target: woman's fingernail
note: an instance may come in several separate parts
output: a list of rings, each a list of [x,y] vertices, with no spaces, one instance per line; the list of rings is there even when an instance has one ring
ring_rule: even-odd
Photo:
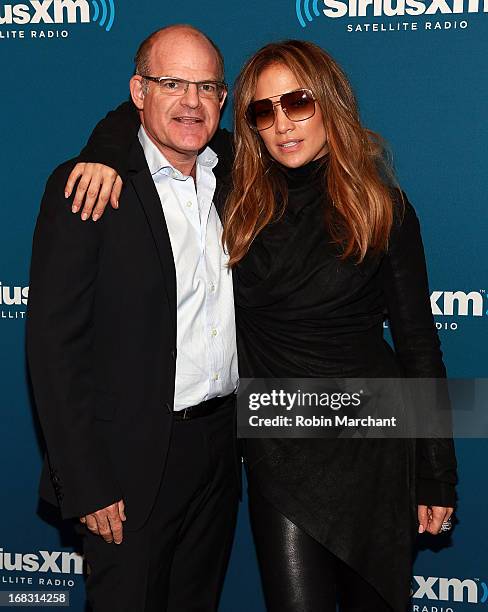
[[[425,529],[422,524],[421,526],[420,524],[418,531],[420,533],[424,533]]]
[[[93,214],[92,218],[95,223],[100,217],[101,216],[97,213]]]
[[[88,214],[84,212],[85,213],[82,213],[81,217],[83,221],[86,221],[88,218]]]
[[[76,205],[73,205],[72,207],[72,211],[73,213],[77,213],[79,209]]]
[[[117,208],[118,210],[119,206],[119,201],[117,200],[115,204],[115,208]]]
[[[65,191],[64,196],[65,194],[65,198],[68,198],[70,194],[68,191]]]

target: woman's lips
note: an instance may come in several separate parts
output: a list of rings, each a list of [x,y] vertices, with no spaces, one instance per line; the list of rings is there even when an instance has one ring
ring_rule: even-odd
[[[278,146],[280,150],[281,151],[286,153],[288,152],[292,152],[297,151],[300,147],[303,141],[304,140],[295,139],[297,140],[290,140],[283,143],[279,143]]]

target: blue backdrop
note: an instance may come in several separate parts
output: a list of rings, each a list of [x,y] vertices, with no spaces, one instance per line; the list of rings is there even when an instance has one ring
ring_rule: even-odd
[[[327,48],[346,69],[357,93],[365,124],[383,135],[391,145],[399,179],[421,218],[429,269],[433,306],[450,377],[487,376],[487,260],[484,253],[488,228],[487,189],[488,15],[488,0],[251,0],[205,3],[195,0],[171,4],[150,0],[47,0],[0,3],[0,51],[2,55],[2,110],[0,237],[1,428],[0,459],[2,478],[0,516],[0,590],[69,590],[72,610],[84,610],[81,561],[72,554],[74,544],[69,529],[60,528],[55,516],[38,506],[36,494],[41,455],[38,432],[33,416],[25,369],[24,326],[32,232],[45,180],[56,165],[79,151],[95,121],[128,95],[132,58],[140,41],[150,32],[169,23],[188,22],[206,31],[222,48],[227,62],[227,80],[232,83],[246,57],[267,41],[290,37],[307,38]],[[464,612],[488,604],[488,559],[486,550],[485,519],[488,509],[487,471],[488,445],[484,440],[457,441],[460,471],[458,526],[444,548],[421,538],[413,583],[412,612]],[[221,609],[225,612],[264,611],[244,500]],[[230,128],[231,112],[227,107],[222,123]]]

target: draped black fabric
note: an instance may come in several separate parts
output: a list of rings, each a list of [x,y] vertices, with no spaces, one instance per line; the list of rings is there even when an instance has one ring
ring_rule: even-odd
[[[325,218],[333,218],[332,205],[325,188],[326,159],[322,159],[298,169],[285,171],[290,198],[282,216],[258,235],[250,250],[234,271],[240,377],[356,377],[445,376],[445,371],[430,307],[423,251],[416,214],[407,201],[403,216],[399,205],[387,255],[369,256],[360,264],[339,260],[340,249],[331,242]],[[347,439],[252,439],[244,441],[249,482],[287,517],[369,581],[396,611],[405,612],[409,594],[413,543],[417,529],[416,517],[417,461],[413,440]],[[455,461],[451,442],[438,441],[446,463],[437,467],[444,475],[444,483],[426,468],[427,488],[440,505],[454,503]],[[396,353],[383,338],[383,319],[390,318]]]

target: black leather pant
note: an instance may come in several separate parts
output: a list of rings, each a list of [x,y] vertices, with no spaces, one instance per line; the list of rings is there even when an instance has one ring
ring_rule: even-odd
[[[249,492],[249,503],[251,523],[256,547],[267,611],[272,612],[336,612],[337,603],[341,612],[392,612],[392,608],[385,602],[371,585],[314,539],[304,532],[279,512],[253,487]]]

